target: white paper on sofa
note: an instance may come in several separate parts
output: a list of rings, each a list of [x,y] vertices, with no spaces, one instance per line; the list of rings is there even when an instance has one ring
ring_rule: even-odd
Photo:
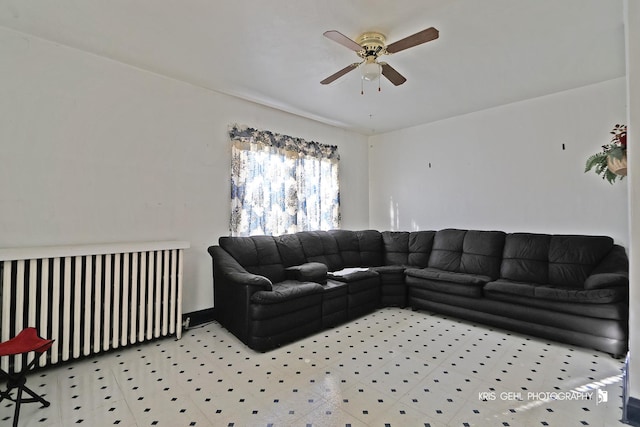
[[[368,271],[368,268],[364,267],[355,267],[351,268],[345,268],[341,270],[331,272],[330,275],[341,277],[346,276],[353,273],[365,271]]]

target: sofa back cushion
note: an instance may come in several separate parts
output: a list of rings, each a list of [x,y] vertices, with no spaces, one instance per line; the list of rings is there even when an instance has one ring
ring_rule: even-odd
[[[428,266],[429,257],[432,249],[435,231],[416,231],[412,232],[390,231],[385,231],[381,233],[383,244],[383,265],[402,265],[423,268]]]
[[[383,250],[382,237],[380,232],[375,230],[361,230],[355,232],[358,238],[361,258],[361,266],[366,267],[381,266],[383,260],[382,256]]]
[[[467,232],[466,230],[450,229],[444,229],[436,232],[434,237],[432,250],[429,259],[428,267],[453,272],[459,272],[460,264],[463,250],[464,238]]]
[[[394,231],[384,231],[381,233],[383,245],[383,265],[408,265],[409,245],[409,239],[410,233],[408,232]]]
[[[319,262],[325,264],[329,271],[341,270],[344,266],[337,243],[334,237],[326,231],[306,231],[296,233],[302,246],[303,251],[307,262]]]
[[[356,231],[344,230],[330,230],[329,234],[333,236],[337,243],[344,267],[357,267],[361,266],[362,262],[358,237]]]
[[[468,230],[464,238],[459,271],[463,273],[488,276],[494,279],[499,278],[506,233],[499,231],[484,231]]]
[[[249,272],[255,274],[265,276],[274,283],[285,280],[285,270],[274,238],[270,236],[252,236],[250,237],[219,237],[219,245],[231,255],[241,265]]]
[[[511,233],[506,235],[500,274],[501,278],[514,281],[532,283],[547,284],[549,280],[549,266],[548,259],[551,240],[551,236],[546,234],[522,233]]]
[[[278,250],[279,250],[283,265],[286,267],[302,265],[307,262],[305,256],[302,246],[298,237],[296,234],[286,234],[274,237]]]
[[[555,235],[551,237],[549,252],[549,283],[556,286],[582,288],[586,279],[596,267],[613,248],[613,239],[606,236]]]
[[[436,233],[435,231],[416,231],[409,234],[409,246],[408,248],[409,252],[407,265],[414,267],[424,268],[428,266],[429,259],[433,245],[434,238]]]

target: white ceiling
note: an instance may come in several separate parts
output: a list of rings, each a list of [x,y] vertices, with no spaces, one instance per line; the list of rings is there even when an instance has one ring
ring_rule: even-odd
[[[0,0],[0,25],[120,61],[150,71],[365,134],[382,133],[623,76],[625,72],[623,12],[622,0],[214,0]],[[440,39],[383,58],[408,79],[405,84],[396,88],[383,78],[381,92],[377,92],[377,83],[365,83],[365,95],[360,95],[360,77],[356,70],[325,87],[319,81],[358,59],[354,52],[322,36],[323,31],[335,29],[353,39],[365,31],[381,31],[390,43],[432,26],[440,31]]]

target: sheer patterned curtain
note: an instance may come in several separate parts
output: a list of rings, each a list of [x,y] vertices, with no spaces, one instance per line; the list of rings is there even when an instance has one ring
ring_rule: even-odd
[[[232,144],[231,187],[231,235],[242,236],[262,234],[277,235],[307,230],[326,230],[340,227],[338,170],[339,158],[337,147],[255,129],[232,126],[229,131]]]

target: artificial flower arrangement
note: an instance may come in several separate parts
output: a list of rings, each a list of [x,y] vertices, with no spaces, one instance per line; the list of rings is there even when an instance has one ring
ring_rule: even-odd
[[[595,168],[595,172],[612,185],[618,179],[622,180],[627,173],[627,160],[626,156],[627,144],[627,125],[616,124],[610,133],[613,135],[610,143],[602,146],[602,151],[591,156],[587,159],[585,167],[585,173]]]

